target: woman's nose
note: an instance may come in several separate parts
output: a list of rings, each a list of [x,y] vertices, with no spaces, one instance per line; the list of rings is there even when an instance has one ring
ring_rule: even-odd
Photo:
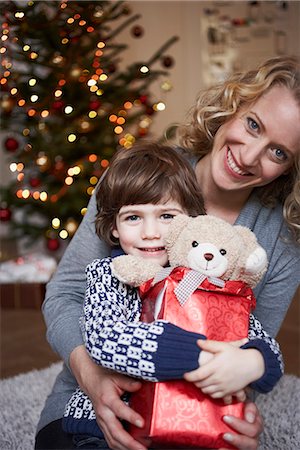
[[[258,164],[259,163],[262,156],[264,147],[263,143],[259,142],[255,143],[257,144],[251,145],[241,153],[241,161],[242,165],[246,168],[248,167],[252,167]]]

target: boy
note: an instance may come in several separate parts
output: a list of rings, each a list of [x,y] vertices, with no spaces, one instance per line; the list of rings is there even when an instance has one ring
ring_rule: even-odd
[[[125,253],[153,259],[164,266],[168,263],[164,242],[170,222],[176,215],[184,213],[193,216],[205,213],[202,196],[192,168],[186,160],[174,149],[156,144],[146,144],[127,150],[120,150],[113,158],[106,174],[97,191],[97,199],[98,211],[95,224],[97,235],[113,247],[112,257]],[[86,269],[87,285],[84,309],[84,333],[87,351],[95,362],[109,369],[132,376],[155,382],[183,378],[185,373],[195,370],[213,356],[209,353],[201,350],[197,344],[197,340],[206,338],[203,335],[185,330],[165,321],[157,320],[152,323],[140,323],[141,302],[137,290],[117,280],[111,270],[111,257],[91,262]],[[257,366],[253,372],[252,386],[259,391],[268,392],[282,375],[283,365],[278,345],[262,329],[259,323],[252,318],[250,323],[252,335],[250,348],[257,353]],[[95,437],[103,438],[103,434],[97,424],[91,401],[78,388],[67,405],[63,422],[64,431],[78,435],[83,434]],[[244,400],[244,391],[230,393]]]

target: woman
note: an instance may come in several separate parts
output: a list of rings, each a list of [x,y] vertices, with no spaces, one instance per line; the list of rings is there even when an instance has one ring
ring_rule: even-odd
[[[261,245],[267,250],[270,264],[266,275],[255,291],[257,302],[256,315],[270,335],[275,336],[283,320],[290,302],[299,283],[299,268],[300,255],[299,244],[300,186],[300,76],[299,62],[292,58],[282,57],[269,60],[256,71],[234,76],[223,85],[210,90],[197,100],[190,123],[181,129],[181,142],[184,147],[191,150],[187,155],[194,167],[203,193],[207,211],[230,222],[247,226],[254,231]],[[92,197],[87,213],[60,263],[57,273],[48,285],[43,310],[48,328],[47,335],[52,347],[59,353],[66,363],[64,370],[58,377],[52,393],[48,399],[38,426],[39,433],[36,448],[70,448],[70,435],[59,435],[64,406],[78,383],[91,399],[101,428],[110,447],[119,450],[146,450],[143,446],[132,439],[123,428],[120,418],[139,425],[143,419],[119,399],[125,391],[133,392],[139,388],[140,383],[117,374],[111,374],[91,362],[84,349],[79,325],[85,288],[84,267],[95,258],[102,258],[110,254],[110,249],[101,242],[95,233],[94,224],[96,209],[95,199]],[[229,433],[224,437],[239,449],[257,449],[257,437],[261,429],[261,419],[254,404],[250,403],[246,406],[244,422],[229,416],[224,420],[241,435]],[[42,447],[42,442],[47,442],[47,447]]]

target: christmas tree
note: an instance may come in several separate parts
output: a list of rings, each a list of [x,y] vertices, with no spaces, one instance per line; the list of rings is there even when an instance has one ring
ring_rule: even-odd
[[[118,42],[118,34],[128,26],[133,39],[142,37],[144,30],[137,22],[139,15],[132,13],[131,6],[121,1],[86,1],[54,1],[2,2],[2,46],[0,51],[2,56],[1,88],[2,92],[1,111],[2,127],[5,131],[3,146],[10,159],[10,169],[14,177],[10,185],[1,188],[0,220],[8,222],[14,237],[29,237],[33,242],[43,236],[49,250],[57,250],[62,240],[69,239],[75,232],[85,212],[89,200],[101,175],[109,164],[109,159],[118,147],[129,148],[138,140],[150,135],[152,116],[165,107],[161,99],[153,100],[150,88],[153,82],[162,80],[161,88],[166,92],[171,84],[162,78],[173,63],[172,57],[165,53],[178,37],[171,37],[156,53],[145,60],[125,66],[122,55],[128,46]]]

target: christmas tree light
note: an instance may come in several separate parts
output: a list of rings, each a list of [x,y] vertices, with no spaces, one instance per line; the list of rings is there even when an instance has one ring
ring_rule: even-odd
[[[94,1],[88,2],[70,1],[37,1],[19,2],[2,2],[1,41],[2,70],[0,80],[2,95],[0,106],[3,129],[7,132],[2,145],[9,156],[13,180],[10,185],[1,189],[0,220],[8,222],[16,237],[30,236],[34,242],[38,237],[45,237],[49,250],[56,250],[62,240],[72,237],[85,212],[88,201],[100,177],[109,164],[109,160],[118,147],[130,148],[137,140],[149,135],[153,116],[166,107],[163,99],[152,99],[150,88],[153,82],[162,78],[161,91],[166,94],[171,88],[171,82],[164,78],[169,73],[165,70],[173,65],[173,59],[165,53],[178,37],[171,37],[150,59],[131,64],[124,68],[122,54],[128,45],[117,42],[118,33],[131,26],[131,37],[140,39],[144,33],[143,27],[135,23],[141,16],[132,13],[128,4],[121,1]]]

